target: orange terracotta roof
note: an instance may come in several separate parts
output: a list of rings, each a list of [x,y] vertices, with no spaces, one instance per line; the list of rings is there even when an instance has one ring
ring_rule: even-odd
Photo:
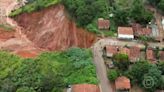
[[[129,89],[131,88],[130,79],[126,78],[128,77],[122,76],[120,77],[118,77],[115,82],[116,90],[120,90]]]
[[[72,88],[72,92],[100,92],[100,90],[98,86],[97,85],[89,84],[75,84],[77,85],[73,85]]]
[[[149,28],[141,28],[143,27],[139,24],[133,24],[132,27],[134,31],[135,36],[142,36],[140,35],[145,36],[149,36],[152,32],[153,31]]]
[[[152,32],[153,31],[149,28],[143,28],[141,33],[139,34],[142,35],[150,35]]]
[[[164,61],[164,51],[160,51],[160,60]]]
[[[136,23],[135,22],[132,26],[132,27],[134,31],[134,32],[141,31],[142,30],[142,26],[140,24]]]
[[[134,35],[133,32],[133,31],[132,27],[118,27],[118,34],[130,35]]]
[[[130,48],[130,57],[129,55],[130,60],[136,61],[139,57],[140,55],[140,48],[136,46],[134,46]]]
[[[148,49],[147,48],[146,53],[147,60],[154,61],[155,59],[154,53],[152,49]]]
[[[120,53],[124,54],[128,54],[126,55],[130,56],[130,49],[126,47],[120,49]]]
[[[109,20],[99,19],[98,20],[98,28],[101,29],[109,29],[110,25],[110,21]]]
[[[106,46],[106,52],[109,54],[113,55],[118,53],[118,47],[116,46],[108,45],[110,46]]]

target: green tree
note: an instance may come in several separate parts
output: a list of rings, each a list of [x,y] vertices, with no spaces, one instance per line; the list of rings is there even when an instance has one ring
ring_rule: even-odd
[[[158,8],[162,11],[164,11],[164,0],[160,0],[159,5],[158,3]]]
[[[16,92],[36,92],[33,88],[25,87],[20,87],[22,88],[18,88]]]
[[[156,6],[158,5],[161,0],[147,0],[151,5]]]
[[[132,7],[131,8],[131,12],[129,13],[131,13],[130,17],[134,20],[134,22],[145,24],[146,24],[151,21],[152,17],[153,19],[153,14],[145,9],[143,0],[133,0]]]
[[[162,75],[160,87],[159,87],[162,91],[164,87],[164,75]]]
[[[137,84],[136,83],[140,85],[142,84],[142,81],[145,73],[146,74],[148,72],[151,67],[151,63],[150,65],[147,61],[139,61],[137,62],[131,66],[131,67],[128,72],[129,72],[128,77],[131,78],[133,84]]]
[[[148,74],[147,72],[144,76],[147,76],[152,78],[151,82],[152,80],[152,87],[146,87],[145,85],[141,85],[148,91],[151,92],[155,92],[155,91],[161,84],[161,77],[162,79],[161,71],[156,67],[158,66],[153,65],[155,66],[153,66],[148,70]],[[141,81],[146,80],[148,79],[144,79]]]
[[[123,71],[127,70],[130,64],[129,60],[128,55],[124,54],[115,54],[112,58],[113,61],[115,66],[119,68],[119,69]]]
[[[111,69],[113,70],[109,70],[108,73],[108,78],[109,80],[114,82],[119,76],[119,74],[117,70],[115,69]]]
[[[62,1],[66,8],[69,12],[72,18],[75,19],[75,20],[79,26],[85,26],[92,22],[94,18],[97,18],[95,17],[101,15],[105,12],[106,8],[105,3],[106,5],[105,0],[62,0]]]
[[[159,70],[161,70],[163,76],[164,74],[164,62],[159,62],[158,65]]]

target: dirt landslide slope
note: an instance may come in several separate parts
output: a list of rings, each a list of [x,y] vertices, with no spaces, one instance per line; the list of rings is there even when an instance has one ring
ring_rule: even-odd
[[[40,11],[28,14],[23,14],[16,17],[15,19],[18,23],[20,26],[24,27],[25,31],[22,32],[25,34],[26,34],[28,39],[29,39],[37,45],[38,47],[50,50],[64,50],[70,47],[75,46],[86,48],[91,46],[94,41],[96,37],[92,34],[81,28],[77,28],[74,22],[70,21],[69,18],[68,18],[63,5],[56,5],[42,10]]]

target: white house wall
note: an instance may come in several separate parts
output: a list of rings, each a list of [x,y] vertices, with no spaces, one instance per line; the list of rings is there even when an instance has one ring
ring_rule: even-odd
[[[134,39],[134,35],[130,35],[118,34],[118,38],[123,39]]]

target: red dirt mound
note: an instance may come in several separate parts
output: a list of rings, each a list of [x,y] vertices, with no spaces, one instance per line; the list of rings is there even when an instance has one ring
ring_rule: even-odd
[[[1,28],[0,29],[0,40],[7,40],[11,38],[15,38],[15,31],[6,31],[5,29]]]
[[[96,38],[94,34],[90,33],[85,30],[81,28],[77,28],[76,24],[68,19],[67,15],[65,11],[64,6],[60,5],[56,5],[46,9],[36,12],[28,14],[23,14],[16,17],[16,20],[20,26],[21,26],[26,30],[22,32],[27,35],[27,39],[28,38],[38,46],[38,47],[50,50],[64,50],[70,47],[76,46],[86,48],[90,47],[95,40]]]
[[[30,51],[20,51],[16,53],[18,55],[24,58],[35,58],[38,54],[36,52]]]

